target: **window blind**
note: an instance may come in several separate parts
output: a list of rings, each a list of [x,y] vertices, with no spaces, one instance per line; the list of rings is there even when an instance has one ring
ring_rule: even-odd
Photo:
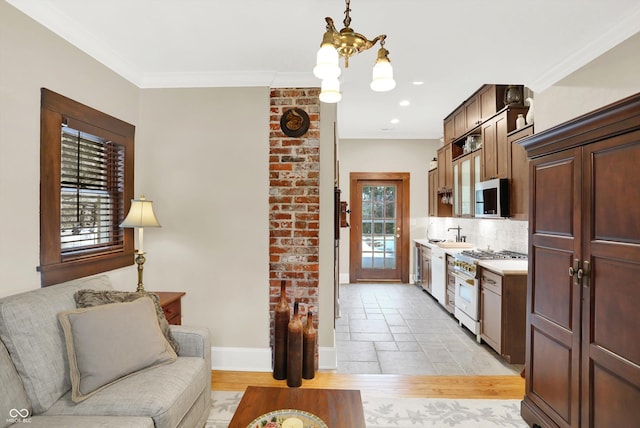
[[[98,251],[122,250],[124,243],[124,231],[119,226],[124,217],[124,163],[125,151],[123,146],[91,134],[74,129],[63,125],[61,135],[61,162],[60,225],[61,253],[63,258],[83,256]]]

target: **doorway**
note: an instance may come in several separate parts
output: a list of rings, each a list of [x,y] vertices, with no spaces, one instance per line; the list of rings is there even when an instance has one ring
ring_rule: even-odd
[[[409,173],[350,173],[350,184],[351,225],[350,232],[350,282],[409,282],[409,251],[410,245],[409,214]]]

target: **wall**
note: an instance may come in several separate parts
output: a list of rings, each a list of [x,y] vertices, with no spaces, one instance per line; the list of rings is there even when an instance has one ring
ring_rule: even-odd
[[[250,88],[146,89],[141,91],[139,131],[136,140],[136,194],[144,193],[147,198],[152,199],[162,228],[145,231],[145,249],[148,253],[145,268],[145,281],[148,289],[187,291],[183,303],[184,323],[205,326],[211,330],[215,364],[222,366],[230,364],[227,358],[238,359],[237,348],[247,348],[256,358],[242,364],[270,365],[269,345],[268,278],[268,124],[269,88]]]
[[[426,236],[428,201],[428,173],[429,161],[436,156],[436,151],[440,144],[439,140],[369,140],[341,139],[338,146],[339,174],[341,194],[341,200],[350,202],[350,192],[349,173],[354,172],[410,172],[410,215],[411,239],[422,238]],[[340,283],[349,283],[349,230],[342,227],[340,238]],[[413,272],[413,252],[411,252],[410,272]]]
[[[39,263],[39,218],[40,88],[44,87],[137,126],[139,89],[79,50],[53,34],[5,2],[0,0],[0,102],[0,199],[2,206],[0,210],[0,297],[40,287],[40,275],[35,271]],[[115,280],[128,279],[135,290],[136,272],[134,267],[117,270],[110,274]]]
[[[535,131],[539,132],[596,109],[636,93],[640,92],[640,32],[633,36],[557,83],[545,91],[535,94]]]

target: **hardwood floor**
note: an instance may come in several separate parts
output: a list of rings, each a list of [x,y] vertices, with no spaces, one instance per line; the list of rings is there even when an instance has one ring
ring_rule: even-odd
[[[315,378],[310,380],[303,380],[302,388],[338,389],[355,389],[397,397],[450,398],[502,399],[521,399],[524,395],[524,379],[519,376],[447,376],[364,374],[343,374],[331,372],[317,372]],[[258,386],[287,387],[285,380],[275,380],[270,372],[251,372],[219,371],[213,370],[212,375],[212,386],[213,390],[238,391],[244,391],[248,385]]]

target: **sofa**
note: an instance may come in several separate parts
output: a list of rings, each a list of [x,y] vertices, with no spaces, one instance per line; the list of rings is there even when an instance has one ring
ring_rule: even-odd
[[[166,325],[177,345],[177,351],[156,335],[161,329],[157,320],[147,323],[152,330],[141,339],[134,337],[139,324],[146,322],[149,297],[129,303],[110,304],[88,309],[77,309],[76,293],[81,290],[115,290],[106,275],[98,275],[0,298],[0,428],[27,423],[31,427],[157,427],[204,427],[211,407],[211,362],[209,333],[207,329],[182,326]],[[154,366],[144,362],[134,371],[110,380],[81,397],[73,396],[81,384],[71,382],[72,373],[79,373],[83,383],[97,374],[89,371],[111,366],[111,359],[128,362],[129,356],[159,349],[164,358]],[[135,318],[124,334],[117,327],[94,325],[96,319],[109,319],[112,310],[122,310],[115,324],[129,322],[128,317],[135,305],[136,314],[143,314],[144,322]],[[118,349],[99,341],[103,338],[115,337],[124,340]],[[76,317],[63,331],[63,319],[70,319]],[[99,358],[90,361],[91,352],[100,352]],[[135,340],[138,346],[127,345],[127,341]],[[67,331],[70,324],[75,330]],[[96,318],[96,314],[107,318]]]

